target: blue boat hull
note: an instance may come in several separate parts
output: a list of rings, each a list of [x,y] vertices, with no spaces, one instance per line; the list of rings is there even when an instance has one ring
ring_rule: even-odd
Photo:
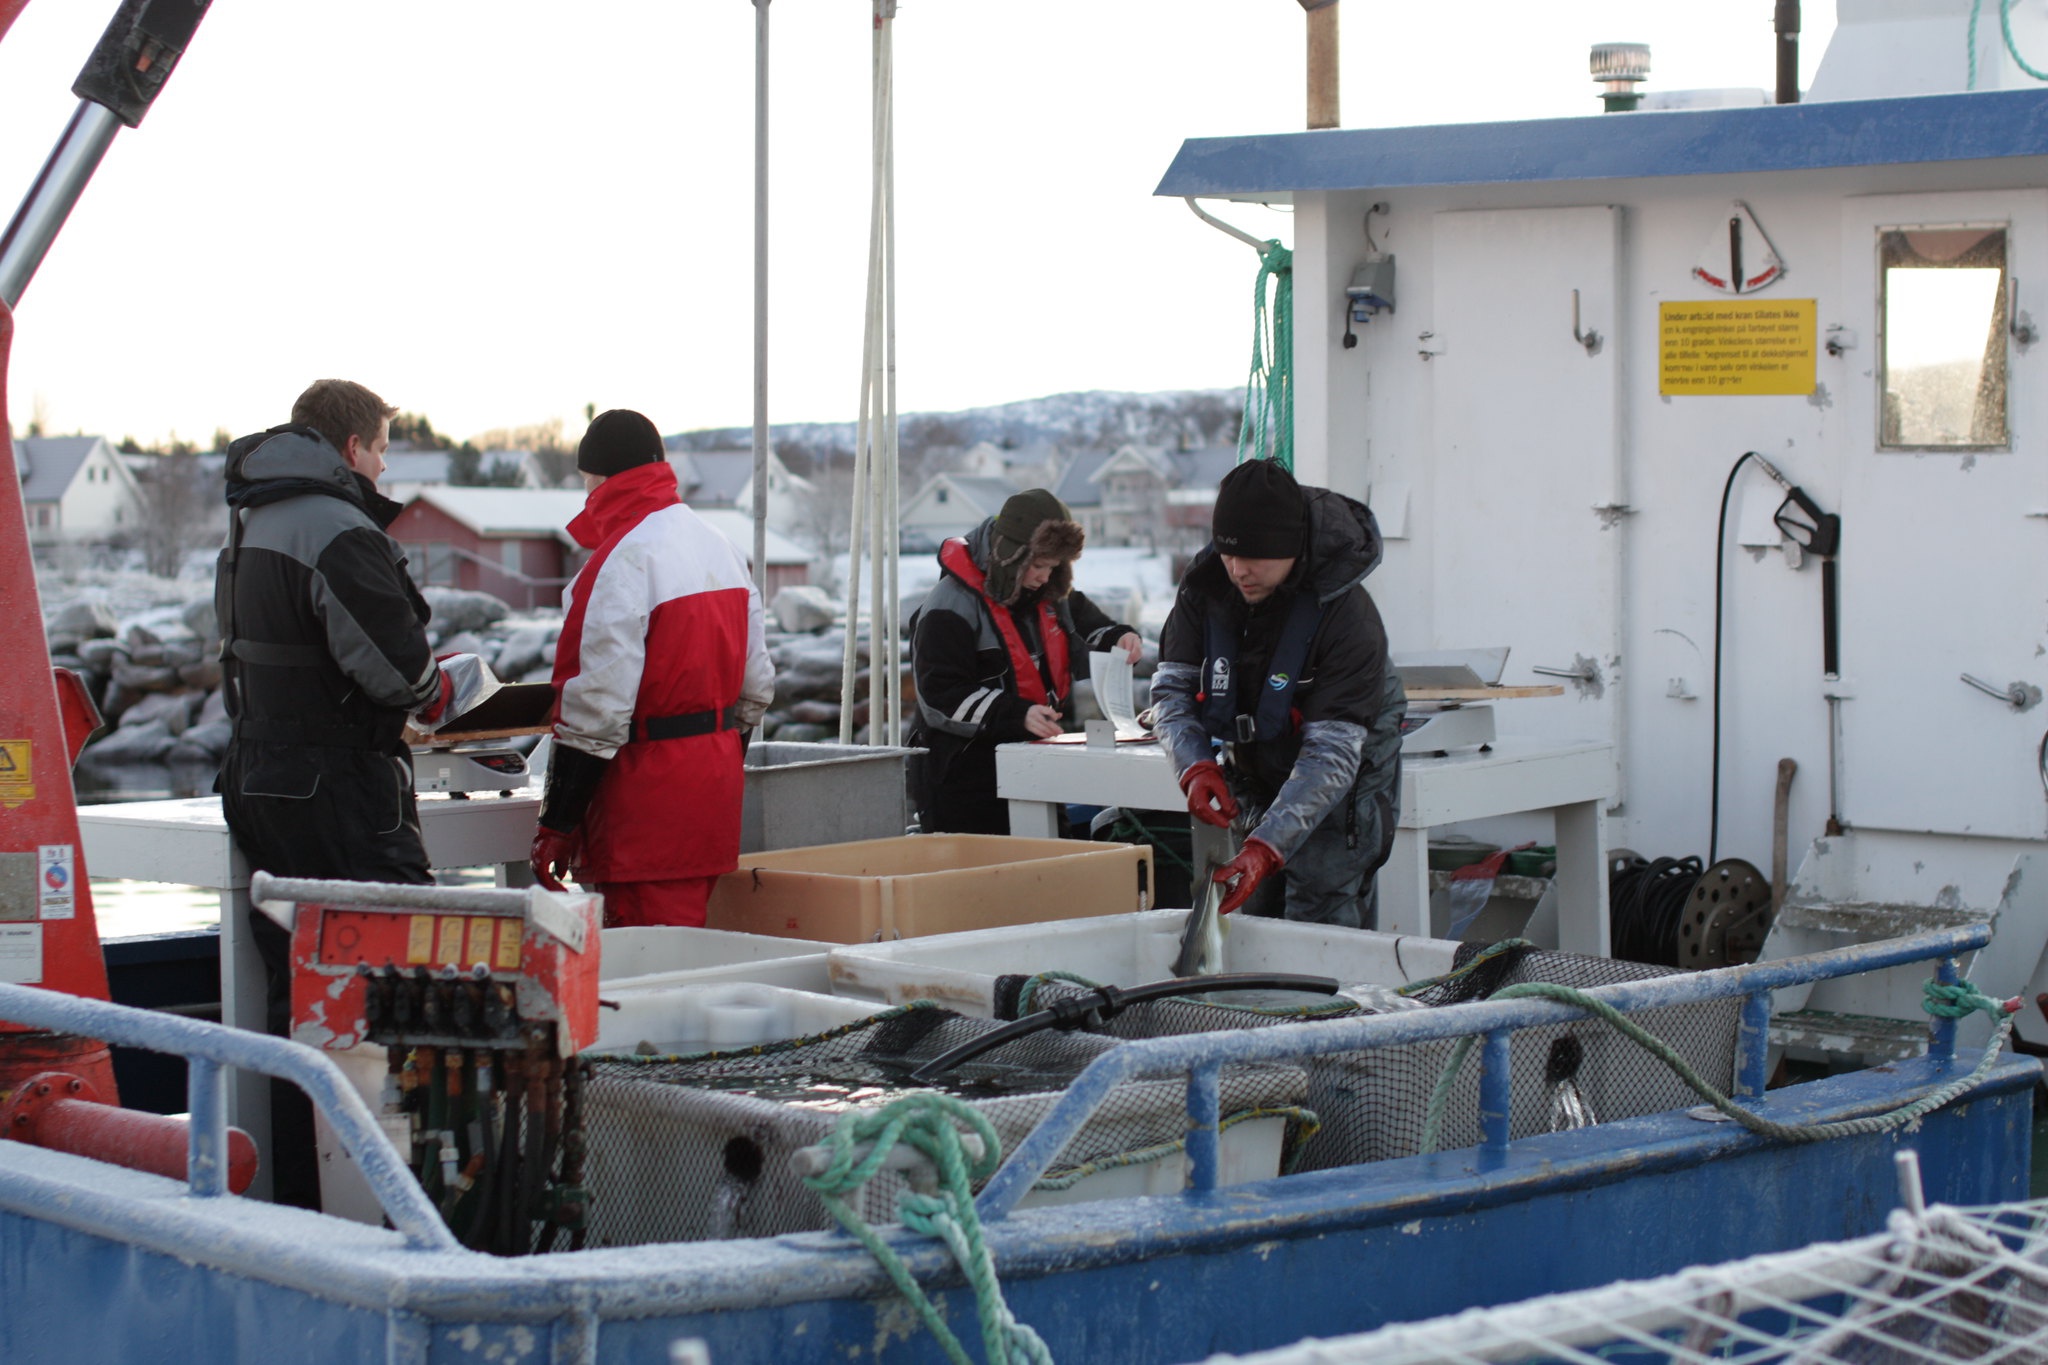
[[[1893,1152],[1917,1149],[1929,1200],[1976,1205],[2026,1194],[2035,1062],[2006,1058],[1969,1094],[1906,1132],[1787,1146],[1676,1113],[1519,1141],[1500,1155],[1473,1149],[1191,1194],[1017,1212],[987,1229],[1010,1305],[1062,1361],[1161,1365],[1256,1349],[1875,1231],[1896,1202]],[[641,1247],[505,1261],[462,1252],[408,1249],[397,1234],[230,1198],[192,1199],[179,1184],[12,1144],[0,1169],[0,1303],[6,1304],[5,1359],[31,1364],[121,1359],[126,1365],[313,1360],[524,1364],[661,1360],[675,1337],[702,1337],[718,1365],[867,1360],[938,1362],[945,1357],[866,1255],[845,1238],[817,1233],[748,1242]],[[1954,1064],[1923,1060],[1772,1092],[1762,1111],[1795,1123],[1869,1112],[1958,1072]],[[923,1282],[954,1285],[938,1296],[957,1332],[974,1340],[974,1306],[948,1261],[931,1243],[902,1235],[895,1241]]]

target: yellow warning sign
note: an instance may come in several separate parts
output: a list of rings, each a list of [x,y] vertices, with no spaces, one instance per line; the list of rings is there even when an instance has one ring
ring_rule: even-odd
[[[1659,349],[1660,394],[1668,395],[1796,395],[1812,393],[1816,385],[1817,301],[1812,299],[1782,299],[1769,301],[1743,300],[1666,301],[1660,304]]]
[[[25,739],[0,739],[0,805],[11,809],[35,798],[32,765],[32,741]]]

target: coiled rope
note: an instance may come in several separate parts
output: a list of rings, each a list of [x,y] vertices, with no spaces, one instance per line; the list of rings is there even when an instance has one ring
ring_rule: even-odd
[[[2048,82],[2048,71],[2036,69],[2018,51],[2012,29],[2010,15],[2013,0],[2000,0],[1999,13],[2003,45],[2015,64],[2030,78]],[[1972,0],[1967,33],[1967,73],[1966,90],[1976,89],[1978,75],[1977,60],[1977,30],[1981,0]]]
[[[944,1242],[974,1291],[985,1358],[990,1365],[1051,1365],[1051,1354],[1035,1330],[1017,1321],[1006,1304],[972,1199],[973,1184],[992,1175],[1000,1159],[1000,1142],[989,1120],[967,1103],[935,1092],[902,1097],[877,1111],[847,1111],[824,1141],[831,1158],[824,1172],[803,1179],[819,1195],[837,1222],[869,1251],[940,1343],[953,1365],[975,1364],[898,1255],[851,1206],[847,1197],[879,1172],[895,1146],[904,1143],[930,1159],[938,1174],[936,1194],[907,1191],[899,1197],[898,1213],[905,1228]],[[972,1158],[962,1138],[963,1128],[980,1140],[981,1156]]]
[[[1930,978],[1924,985],[1923,1009],[1938,1018],[1959,1019],[1981,1010],[1998,1021],[1984,1054],[1971,1072],[1895,1109],[1880,1114],[1827,1123],[1782,1125],[1743,1108],[1702,1078],[1668,1044],[1640,1027],[1612,1006],[1577,989],[1552,983],[1530,982],[1504,988],[1490,997],[1495,1001],[1521,997],[1545,998],[1580,1008],[1605,1021],[1652,1054],[1716,1110],[1756,1134],[1788,1142],[1811,1142],[1890,1131],[1913,1121],[1961,1095],[1991,1069],[2009,1036],[2021,1002],[1993,1000],[1965,981],[1951,985]],[[1459,1040],[1431,1096],[1420,1149],[1425,1154],[1436,1151],[1452,1086],[1476,1039],[1469,1034]]]
[[[1238,462],[1267,457],[1290,471],[1294,468],[1292,362],[1292,252],[1275,239],[1265,242],[1255,289],[1252,363],[1247,383],[1245,411],[1239,430]],[[1268,303],[1268,280],[1273,282],[1270,310]]]

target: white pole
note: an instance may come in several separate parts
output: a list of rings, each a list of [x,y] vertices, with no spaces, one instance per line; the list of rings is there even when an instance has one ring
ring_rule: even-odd
[[[766,560],[769,431],[768,412],[768,182],[769,148],[768,100],[769,82],[769,0],[751,0],[756,10],[755,190],[754,201],[754,325],[753,488],[753,565],[755,581],[764,607],[768,604],[768,566]]]
[[[900,467],[896,375],[893,116],[893,19],[885,36],[889,76],[882,134],[884,146],[885,237],[883,245],[886,328],[885,349],[884,441],[886,454],[885,477],[887,592],[887,667],[885,678],[888,700],[887,745],[900,745],[902,740],[900,560],[899,493]]]
[[[868,744],[882,743],[889,734],[889,693],[883,684],[883,671],[889,667],[889,611],[887,607],[889,528],[885,491],[890,480],[886,462],[877,470],[877,458],[889,459],[883,404],[883,369],[887,363],[887,318],[883,312],[887,303],[887,257],[882,247],[889,238],[889,65],[889,0],[877,0],[874,10],[874,109],[869,127],[875,142],[872,163],[872,197],[875,209],[868,230],[868,391],[864,405],[873,422],[868,434],[868,496],[870,500],[867,570],[874,575],[874,589],[868,593]]]

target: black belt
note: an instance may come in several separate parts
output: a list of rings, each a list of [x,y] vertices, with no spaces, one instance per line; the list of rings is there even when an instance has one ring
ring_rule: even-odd
[[[739,707],[736,703],[726,708],[653,718],[635,722],[633,738],[641,740],[662,740],[693,737],[739,728]]]
[[[223,640],[220,658],[224,661],[233,660],[265,666],[314,668],[332,664],[332,655],[325,649],[315,645],[270,643],[243,639]]]

